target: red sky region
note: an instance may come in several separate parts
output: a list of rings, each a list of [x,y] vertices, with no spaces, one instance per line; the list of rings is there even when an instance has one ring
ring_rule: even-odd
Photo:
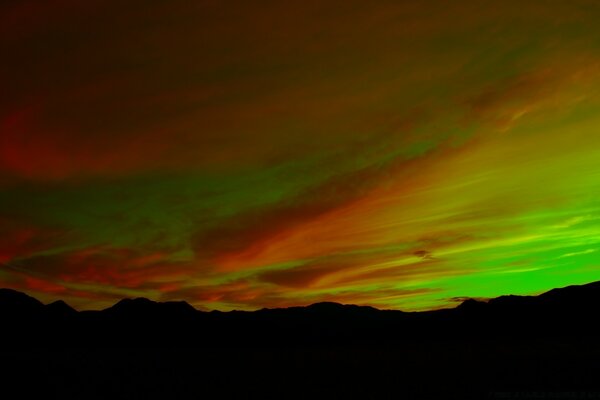
[[[18,288],[46,301],[62,298],[80,309],[105,307],[122,298],[142,296],[157,300],[185,300],[202,309],[251,309],[300,305],[326,300],[411,310],[452,306],[456,297],[490,297],[509,293],[533,294],[559,286],[600,279],[596,227],[600,137],[598,133],[600,6],[594,1],[504,1],[491,7],[485,1],[461,0],[439,6],[439,1],[366,3],[358,1],[227,2],[49,1],[4,1],[0,6],[0,88],[0,286]]]

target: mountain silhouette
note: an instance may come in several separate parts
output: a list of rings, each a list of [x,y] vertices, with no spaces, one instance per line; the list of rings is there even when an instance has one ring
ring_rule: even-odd
[[[13,341],[29,340],[33,333],[52,325],[53,343],[68,343],[72,345],[153,345],[173,341],[182,345],[224,344],[236,346],[261,345],[278,346],[296,344],[324,345],[346,343],[396,342],[409,338],[434,338],[443,332],[444,336],[473,338],[484,334],[488,337],[506,336],[515,337],[550,337],[558,335],[591,335],[599,333],[595,318],[600,306],[600,281],[588,284],[555,289],[536,296],[502,296],[485,301],[466,299],[457,308],[418,312],[405,312],[394,310],[381,310],[368,306],[346,305],[330,302],[317,303],[302,307],[263,309],[256,311],[206,312],[197,310],[185,301],[157,302],[144,298],[124,299],[104,310],[78,312],[60,300],[45,306],[35,298],[11,289],[0,289],[0,319],[15,328],[0,334]]]
[[[59,316],[73,316],[77,314],[77,311],[62,300],[58,300],[49,304],[44,307],[44,312],[50,315]]]
[[[117,316],[122,316],[128,318],[140,318],[161,317],[180,318],[194,316],[198,311],[188,303],[183,301],[175,302],[157,302],[144,298],[136,298],[134,299],[123,299],[111,307],[104,310],[105,313]]]
[[[0,365],[2,393],[18,393],[17,398],[103,399],[107,398],[232,399],[261,399],[266,398],[313,399],[425,399],[600,398],[600,332],[596,324],[600,303],[600,281],[585,285],[554,289],[536,296],[502,296],[489,300],[465,299],[455,308],[418,312],[408,312],[326,302],[297,307],[225,312],[196,310],[186,302],[158,302],[143,298],[123,299],[107,309],[96,311],[76,311],[61,300],[45,305],[24,293],[0,288],[0,337],[4,346]]]
[[[0,315],[4,317],[9,316],[14,317],[25,318],[37,315],[44,309],[44,305],[36,299],[23,293],[10,289],[0,288]]]

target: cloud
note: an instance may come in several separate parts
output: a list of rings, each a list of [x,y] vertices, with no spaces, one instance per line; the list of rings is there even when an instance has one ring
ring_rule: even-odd
[[[527,100],[547,96],[558,66],[566,64],[564,54],[536,50],[545,43],[544,34],[556,42],[558,33],[544,31],[544,18],[533,18],[528,29],[540,33],[529,35],[533,52],[511,59],[510,52],[524,44],[509,32],[501,39],[498,23],[512,23],[515,4],[502,5],[495,13],[469,1],[454,5],[441,15],[434,3],[369,6],[353,3],[265,5],[261,6],[202,4],[192,6],[179,0],[168,5],[144,4],[145,13],[139,13],[136,5],[92,2],[84,6],[61,0],[54,7],[13,5],[5,15],[9,32],[31,28],[31,32],[3,43],[7,61],[5,68],[11,78],[5,90],[11,102],[0,108],[0,119],[7,120],[27,109],[26,121],[16,130],[4,125],[2,132],[4,153],[0,158],[5,173],[41,181],[104,176],[125,176],[151,170],[229,170],[259,163],[268,165],[286,158],[304,157],[327,148],[363,147],[395,135],[394,126],[416,108],[453,111],[464,103],[475,117],[501,123],[528,108]],[[500,60],[481,59],[485,48],[494,46]],[[557,16],[532,4],[531,8],[548,18]],[[448,23],[450,16],[461,17],[461,25]],[[475,30],[483,39],[477,41],[468,34]],[[563,19],[585,19],[562,12]],[[449,95],[436,94],[441,86]],[[447,40],[448,51],[439,48]],[[348,12],[335,12],[340,6]],[[406,146],[402,139],[395,145]]]
[[[346,304],[371,305],[383,308],[392,308],[398,300],[421,294],[438,292],[437,290],[428,288],[408,289],[391,288],[384,285],[378,289],[378,298],[373,298],[371,291],[357,290],[346,290],[333,293],[319,293],[299,294],[268,285],[263,285],[244,280],[239,280],[217,285],[193,286],[177,291],[164,294],[160,299],[167,300],[174,300],[185,299],[205,309],[218,309],[229,310],[233,309],[246,310],[253,310],[263,308],[276,308],[308,305],[319,302],[328,301]]]
[[[261,281],[274,284],[278,286],[302,289],[310,288],[318,284],[320,280],[330,274],[340,272],[351,267],[347,262],[328,262],[325,260],[318,260],[320,261],[309,262],[300,266],[290,268],[269,270],[262,273],[257,274],[256,278]]]
[[[137,297],[146,296],[153,297],[158,293],[171,291],[179,287],[191,273],[190,268],[169,260],[170,254],[153,253],[145,254],[127,249],[88,248],[78,250],[36,255],[11,260],[3,264],[3,278],[10,286],[44,294],[52,294],[59,295],[63,298],[72,298],[75,306],[82,304],[79,298],[90,299],[103,299],[105,303],[111,301],[117,301],[125,295]]]
[[[51,295],[71,296],[79,306],[97,307],[121,296],[191,299],[197,306],[232,308],[294,305],[326,299],[417,309],[445,305],[454,295],[492,296],[498,291],[539,291],[542,286],[593,277],[598,254],[587,251],[596,244],[592,223],[599,213],[592,197],[597,191],[599,62],[596,49],[598,11],[587,2],[553,3],[506,1],[493,7],[470,0],[452,2],[442,10],[436,1],[371,3],[347,1],[264,4],[172,1],[168,3],[92,1],[81,4],[63,0],[51,4],[8,2],[0,4],[0,50],[3,55],[0,112],[0,261],[14,267],[1,270],[0,283]],[[523,285],[505,272],[522,271]]]
[[[471,300],[475,300],[481,302],[486,302],[490,299],[489,298],[485,298],[477,297],[479,298],[468,297],[462,296],[464,297],[459,296],[457,297],[453,297],[449,299],[452,302],[459,303],[463,303],[464,301]]]

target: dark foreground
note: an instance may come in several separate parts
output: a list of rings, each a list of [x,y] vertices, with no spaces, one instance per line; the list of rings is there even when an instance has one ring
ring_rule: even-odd
[[[600,284],[593,284],[557,289],[536,297],[503,297],[484,303],[469,301],[455,309],[424,313],[406,313],[328,303],[293,309],[267,310],[251,313],[201,313],[184,304],[153,303],[146,300],[124,301],[103,312],[76,312],[62,304],[49,307],[17,292],[0,291],[0,312],[3,322],[0,338],[2,342],[0,385],[0,398],[71,399],[349,399],[600,399],[600,339],[598,324]]]
[[[555,340],[513,341],[440,341],[410,342],[394,346],[303,348],[129,348],[125,349],[73,348],[54,349],[14,348],[3,354],[2,392],[11,396],[2,398],[86,399],[299,399],[490,399],[600,399],[600,347],[597,342],[568,342]]]

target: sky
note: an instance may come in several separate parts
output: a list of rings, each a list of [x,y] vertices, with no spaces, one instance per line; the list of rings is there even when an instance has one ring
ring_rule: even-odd
[[[488,298],[506,294],[534,295],[556,287],[600,281],[600,3],[594,0],[478,0],[364,1],[350,0],[290,1],[6,0],[0,8],[0,286],[24,291],[46,302],[62,299],[79,309],[102,309],[125,297],[146,297],[156,301],[185,300],[199,309],[240,310],[294,306],[330,301],[412,311],[452,307],[465,298]]]

